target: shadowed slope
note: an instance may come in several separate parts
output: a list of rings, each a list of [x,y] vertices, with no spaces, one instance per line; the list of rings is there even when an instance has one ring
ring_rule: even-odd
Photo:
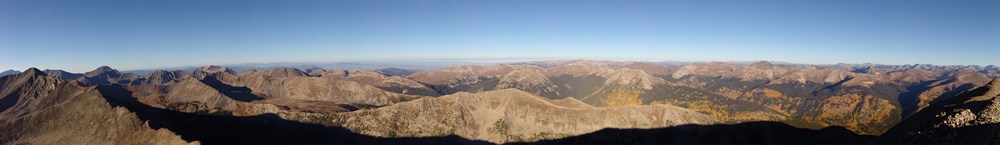
[[[684,125],[671,127],[651,129],[605,129],[595,132],[577,136],[527,143],[510,143],[514,144],[591,144],[595,145],[618,144],[658,144],[681,145],[841,145],[864,144],[872,136],[861,136],[841,127],[830,127],[819,130],[814,130],[797,128],[778,122],[750,122],[730,125]]]

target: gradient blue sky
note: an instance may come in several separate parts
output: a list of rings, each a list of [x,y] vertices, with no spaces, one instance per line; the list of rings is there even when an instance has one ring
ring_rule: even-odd
[[[0,0],[0,69],[59,68],[77,72],[88,71],[104,64],[121,69],[258,62],[307,62],[399,60],[511,60],[534,59],[577,59],[711,61],[771,60],[813,64],[856,63],[912,64],[917,63],[948,64],[1000,64],[1000,1],[892,0],[745,0],[723,1],[712,0],[596,1],[512,0],[493,1],[481,0],[439,1],[415,0],[354,0],[332,1],[292,0]]]

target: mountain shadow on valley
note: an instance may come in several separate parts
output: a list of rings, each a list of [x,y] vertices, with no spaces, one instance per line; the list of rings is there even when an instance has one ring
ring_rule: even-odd
[[[247,87],[237,87],[223,83],[223,82],[212,76],[207,76],[203,79],[199,81],[209,86],[229,97],[235,100],[247,102],[258,100],[263,99],[256,95],[252,94],[252,90]]]
[[[829,127],[818,130],[797,128],[780,122],[750,122],[746,123],[713,125],[683,125],[671,127],[651,129],[605,129],[591,133],[559,139],[545,140],[526,143],[510,143],[521,145],[566,144],[591,144],[595,145],[614,144],[659,144],[682,145],[789,145],[793,144],[812,145],[838,145],[865,144],[875,136],[858,135],[842,127]]]
[[[902,93],[899,95],[898,100],[903,107],[902,114],[904,118],[915,113],[920,110],[918,104],[920,100],[920,95],[926,91],[932,89],[934,82],[922,82],[917,84],[906,87],[907,92]],[[967,83],[961,85],[954,89],[945,92],[937,96],[930,102],[931,104],[945,100],[957,95],[967,90],[970,90],[976,87],[976,84]],[[948,80],[946,83],[954,82],[956,80]]]
[[[376,137],[353,133],[343,127],[331,127],[315,124],[302,123],[283,119],[273,114],[266,114],[254,116],[222,116],[187,113],[157,108],[138,102],[136,98],[132,97],[132,93],[119,84],[97,86],[97,88],[111,105],[124,107],[131,112],[135,113],[141,120],[148,122],[149,126],[155,129],[166,128],[180,135],[186,141],[198,141],[204,144],[491,144],[484,141],[476,141],[463,138],[455,135],[439,137],[399,138],[388,138]]]

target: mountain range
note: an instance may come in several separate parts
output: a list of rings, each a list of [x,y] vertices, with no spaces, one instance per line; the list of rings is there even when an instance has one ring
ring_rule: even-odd
[[[144,143],[167,144],[304,144],[327,143],[356,144],[615,144],[619,143],[662,144],[998,144],[998,101],[1000,66],[970,66],[850,64],[812,65],[766,62],[733,63],[725,62],[666,63],[583,60],[560,60],[484,65],[470,65],[445,67],[429,70],[392,68],[375,70],[274,67],[259,70],[253,68],[237,71],[226,66],[205,66],[187,70],[156,70],[145,73],[122,72],[106,66],[81,74],[57,70],[28,69],[22,72],[8,71],[0,79],[0,131],[9,133],[0,136],[0,144],[129,144]]]

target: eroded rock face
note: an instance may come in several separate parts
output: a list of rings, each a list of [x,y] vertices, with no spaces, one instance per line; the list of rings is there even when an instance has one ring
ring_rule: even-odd
[[[187,142],[167,129],[153,129],[138,119],[136,115],[123,108],[110,106],[108,103],[96,89],[79,86],[75,83],[63,81],[47,76],[39,70],[32,68],[24,72],[23,74],[0,78],[0,100],[4,100],[0,114],[0,141],[6,144],[197,144],[197,142]]]
[[[581,105],[572,102],[554,101],[515,89],[506,89],[479,93],[460,93],[434,98],[426,98],[375,109],[336,114],[286,115],[284,118],[346,127],[351,130],[362,134],[385,137],[416,137],[439,136],[454,134],[467,138],[485,140],[496,143],[519,141],[531,141],[558,138],[586,133],[605,128],[648,128],[665,127],[686,124],[706,124],[716,122],[708,116],[675,106],[663,105],[631,106],[608,108],[598,108]]]

